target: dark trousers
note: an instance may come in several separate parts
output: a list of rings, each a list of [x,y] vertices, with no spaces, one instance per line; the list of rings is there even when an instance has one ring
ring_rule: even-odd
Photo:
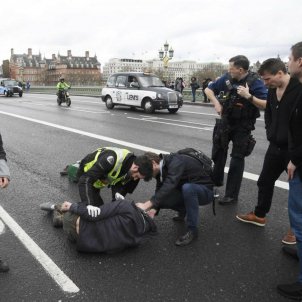
[[[262,170],[259,178],[257,183],[258,189],[258,202],[254,212],[256,216],[261,217],[265,217],[269,211],[271,206],[274,189],[275,182],[279,177],[283,171],[287,171],[287,167],[289,159],[287,148],[280,148],[275,145],[271,143],[267,151],[265,156]]]
[[[198,227],[199,219],[199,205],[206,205],[213,202],[214,196],[213,191],[205,186],[201,184],[190,183],[186,183],[182,185],[180,190],[176,189],[172,191],[166,199],[161,203],[160,208],[168,209],[172,209],[179,212],[184,215],[186,214],[186,218],[187,226],[191,231],[196,232]]]
[[[195,102],[196,90],[197,89],[192,89],[192,102]]]
[[[247,141],[252,131],[240,125],[235,127],[230,128],[228,135],[228,142],[232,141],[233,145],[231,154],[231,158],[229,170],[227,178],[226,188],[225,193],[225,197],[229,197],[231,198],[238,199],[240,189],[244,171],[246,151],[243,147],[247,145]],[[219,147],[215,152],[215,156],[213,156],[214,166],[213,179],[215,179],[215,183],[219,183],[223,184],[224,176],[224,170],[227,158],[228,151],[228,147],[226,148]]]

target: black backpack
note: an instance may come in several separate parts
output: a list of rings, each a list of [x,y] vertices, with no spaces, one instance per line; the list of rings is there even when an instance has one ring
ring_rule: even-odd
[[[213,181],[213,179],[212,174],[213,176],[214,163],[208,156],[201,151],[193,148],[184,148],[186,149],[182,149],[176,152],[177,154],[181,154],[189,156],[199,161],[201,164],[203,168],[203,172],[205,176],[210,176]],[[213,213],[215,215],[216,215],[215,206],[215,201],[218,196],[215,190],[214,191],[214,197],[212,205]]]
[[[209,176],[212,177],[214,165],[213,161],[205,154],[202,151],[191,148],[187,148],[177,151],[177,154],[181,154],[186,155],[192,157],[200,162],[203,168],[203,173],[204,171],[205,176]]]

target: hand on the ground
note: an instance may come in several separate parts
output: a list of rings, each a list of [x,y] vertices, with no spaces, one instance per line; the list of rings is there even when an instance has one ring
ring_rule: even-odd
[[[153,205],[151,201],[147,201],[144,203],[136,203],[136,206],[145,211],[146,211],[151,208],[152,208]]]
[[[9,183],[9,179],[5,177],[0,177],[0,187],[2,188],[6,188],[7,187]]]
[[[153,209],[149,209],[151,210],[147,211],[147,214],[153,219],[157,212],[157,210]]]
[[[64,212],[70,211],[69,210],[72,203],[67,201],[66,202],[65,200],[61,206],[61,211]]]
[[[89,205],[87,206],[88,214],[93,217],[97,217],[99,214],[100,216],[101,210],[99,207],[91,206],[93,205]]]

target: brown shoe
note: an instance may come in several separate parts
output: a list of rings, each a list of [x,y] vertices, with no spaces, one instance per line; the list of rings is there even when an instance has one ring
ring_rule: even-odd
[[[253,224],[259,226],[264,227],[266,223],[266,219],[264,218],[259,217],[254,214],[254,212],[251,212],[247,214],[242,214],[236,215],[236,218],[241,221],[247,223]]]
[[[292,231],[291,230],[290,228],[289,230],[285,236],[283,237],[282,242],[283,243],[288,245],[292,245],[296,244],[296,238]]]

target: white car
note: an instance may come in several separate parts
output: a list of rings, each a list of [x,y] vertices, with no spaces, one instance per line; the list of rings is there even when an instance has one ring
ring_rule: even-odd
[[[121,73],[112,74],[108,79],[106,86],[102,90],[101,97],[108,109],[112,109],[117,105],[129,106],[133,108],[142,108],[147,113],[153,113],[155,110],[166,109],[171,113],[176,113],[183,103],[182,94],[179,92],[166,87],[160,79],[155,75],[149,73],[137,72],[119,72]]]

